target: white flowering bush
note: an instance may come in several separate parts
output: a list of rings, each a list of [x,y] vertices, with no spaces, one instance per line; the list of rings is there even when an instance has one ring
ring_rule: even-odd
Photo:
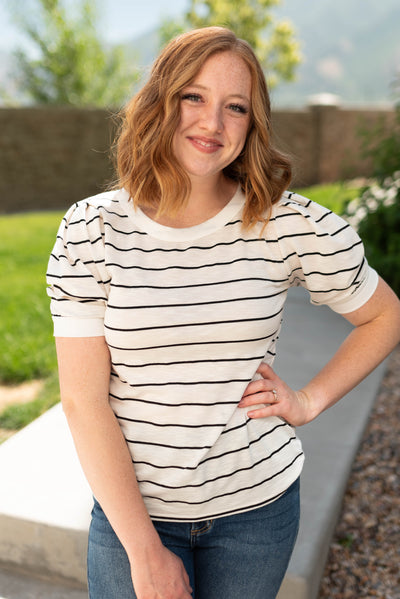
[[[354,199],[347,204],[345,216],[348,222],[357,230],[359,225],[367,216],[371,212],[376,212],[380,206],[388,207],[393,205],[399,201],[400,185],[400,170],[391,176],[386,177],[381,184],[375,181],[368,186],[364,188],[360,197]]]
[[[368,261],[392,287],[396,293],[400,296],[400,171],[396,171],[393,175],[385,177],[380,183],[375,182],[366,187],[359,198],[350,202],[347,206],[345,216],[348,221],[358,232],[364,243]]]

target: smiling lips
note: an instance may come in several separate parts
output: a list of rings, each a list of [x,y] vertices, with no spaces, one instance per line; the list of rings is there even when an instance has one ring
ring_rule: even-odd
[[[188,137],[191,144],[201,151],[207,153],[213,153],[223,147],[223,144],[219,141],[215,139],[210,138],[198,137],[192,137]]]

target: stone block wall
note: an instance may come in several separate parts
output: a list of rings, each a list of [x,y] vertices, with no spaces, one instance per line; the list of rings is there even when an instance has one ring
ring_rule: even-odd
[[[65,107],[35,107],[31,108],[0,108],[0,213],[38,210],[65,209],[76,201],[105,189],[114,178],[109,149],[115,134],[115,121],[111,112],[97,109],[80,109]],[[317,183],[348,179],[371,174],[371,162],[362,156],[360,130],[374,127],[382,120],[390,127],[395,117],[393,109],[346,109],[339,106],[314,105],[300,110],[276,110],[273,114],[273,123],[277,145],[292,156],[294,167],[293,189]]]
[[[388,132],[395,122],[395,111],[391,109],[377,109],[371,108],[353,109],[332,105],[313,105],[301,111],[276,111],[273,115],[273,122],[276,133],[276,143],[292,156],[294,171],[293,187],[303,186],[371,176],[373,162],[363,154],[363,131],[373,131],[382,122]]]
[[[0,109],[0,212],[16,212],[30,210],[64,209],[78,200],[101,191],[107,183],[112,180],[113,172],[109,155],[109,149],[113,139],[115,128],[111,113],[101,110],[86,110],[63,107]]]

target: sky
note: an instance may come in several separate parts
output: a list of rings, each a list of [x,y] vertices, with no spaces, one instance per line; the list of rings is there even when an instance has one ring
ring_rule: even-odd
[[[173,17],[182,13],[188,5],[187,0],[97,0],[101,22],[101,27],[105,40],[112,42],[125,41],[150,30],[159,25],[162,17],[166,16]],[[28,6],[33,0],[0,0],[0,50],[12,50],[18,44],[22,44],[23,40],[19,33],[10,16],[10,11],[7,7],[14,5]],[[75,0],[64,0],[65,5],[73,7]]]

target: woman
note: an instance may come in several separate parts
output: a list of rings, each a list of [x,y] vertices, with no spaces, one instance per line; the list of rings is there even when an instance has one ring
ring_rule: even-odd
[[[269,99],[263,73],[250,47],[227,29],[212,27],[186,33],[170,43],[157,59],[148,82],[127,106],[117,146],[119,189],[90,198],[73,206],[63,220],[49,265],[48,277],[59,364],[61,397],[80,459],[96,499],[89,536],[88,567],[89,590],[91,599],[182,599],[275,598],[284,575],[297,534],[299,477],[304,457],[294,428],[310,421],[352,389],[392,350],[399,340],[400,308],[396,296],[366,263],[361,242],[350,226],[327,210],[286,190],[290,180],[290,164],[271,144]],[[308,289],[313,303],[327,303],[355,326],[330,362],[302,390],[293,390],[271,369],[288,287],[301,284]]]

